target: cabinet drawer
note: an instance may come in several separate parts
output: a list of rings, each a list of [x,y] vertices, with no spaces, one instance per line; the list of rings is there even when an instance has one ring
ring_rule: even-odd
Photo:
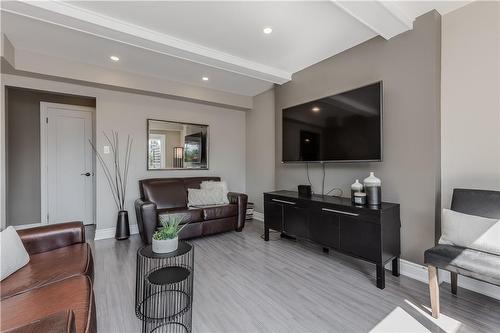
[[[293,205],[284,204],[283,207],[284,216],[283,220],[284,224],[284,230],[286,234],[300,238],[309,238],[308,210],[306,208]]]
[[[369,221],[365,221],[357,218],[342,216],[340,218],[340,249],[347,252],[362,258],[378,263],[382,261],[381,254],[381,232],[379,224],[375,224]]]
[[[283,231],[283,206],[282,204],[269,201],[264,201],[265,226],[278,231]]]
[[[340,219],[338,215],[332,213],[321,211],[312,211],[310,214],[309,227],[310,225],[310,239],[323,245],[337,249],[340,243]]]

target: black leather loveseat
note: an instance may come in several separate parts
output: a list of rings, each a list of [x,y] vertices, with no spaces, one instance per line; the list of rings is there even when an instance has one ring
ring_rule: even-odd
[[[144,243],[148,244],[152,243],[152,236],[156,229],[160,226],[159,217],[163,215],[179,215],[183,217],[183,223],[190,223],[180,232],[179,238],[186,239],[234,230],[240,231],[244,228],[247,203],[247,194],[228,192],[229,204],[203,207],[187,207],[188,188],[200,188],[201,181],[220,181],[220,177],[190,177],[188,178],[160,178],[146,179],[139,181],[141,198],[135,200],[135,207],[139,232]]]

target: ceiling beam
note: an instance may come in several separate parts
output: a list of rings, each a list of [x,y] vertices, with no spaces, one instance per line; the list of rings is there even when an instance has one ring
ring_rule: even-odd
[[[32,1],[21,0],[17,1],[2,1],[0,10],[39,20],[103,38],[123,43],[155,52],[205,65],[277,84],[282,84],[291,80],[292,73],[213,49],[133,24],[75,6],[67,2],[57,1]]]
[[[398,7],[389,1],[338,1],[332,0],[333,3],[385,39],[389,39],[399,34],[412,29],[413,27],[413,19],[404,14]]]

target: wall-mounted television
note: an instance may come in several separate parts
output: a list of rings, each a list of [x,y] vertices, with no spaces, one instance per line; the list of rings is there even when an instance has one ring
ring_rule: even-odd
[[[293,162],[359,162],[382,161],[382,115],[383,93],[382,81],[375,83],[295,106],[283,109],[282,114],[282,162],[286,163]]]

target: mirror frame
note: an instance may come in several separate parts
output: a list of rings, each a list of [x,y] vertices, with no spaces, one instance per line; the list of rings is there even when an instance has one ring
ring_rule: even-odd
[[[154,119],[148,118],[146,121],[146,125],[147,129],[146,134],[146,161],[147,171],[177,171],[183,170],[187,171],[192,170],[209,170],[210,150],[210,129],[209,131],[210,126],[206,124],[191,123],[187,122],[175,121],[159,119]],[[150,121],[166,122],[186,125],[203,126],[207,128],[207,138],[206,142],[207,150],[207,160],[206,167],[200,168],[173,168],[151,169],[149,166],[149,139],[150,125]]]

